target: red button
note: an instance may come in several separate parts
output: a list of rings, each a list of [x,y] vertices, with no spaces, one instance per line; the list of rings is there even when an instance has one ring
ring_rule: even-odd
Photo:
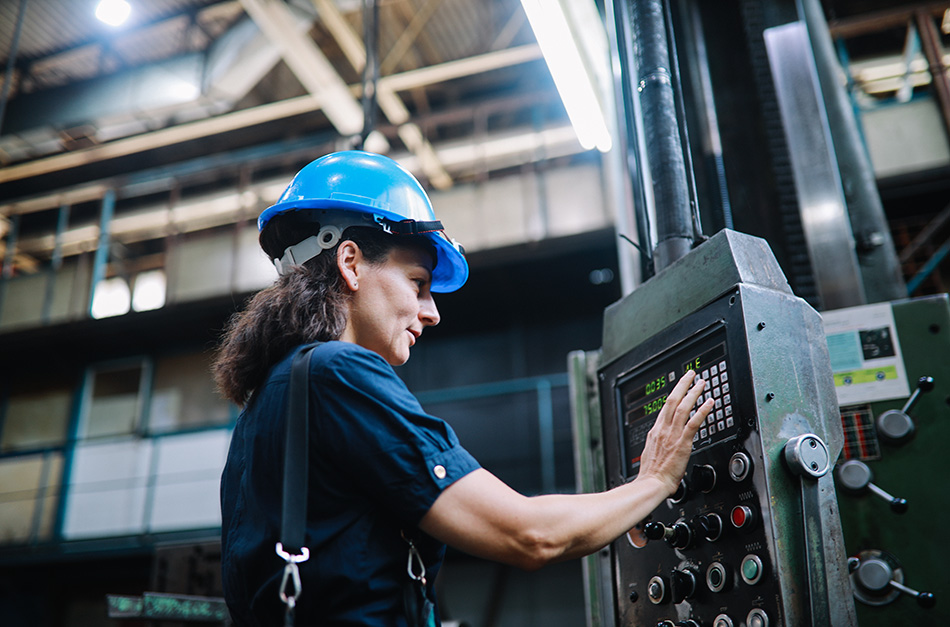
[[[731,522],[735,528],[740,529],[750,522],[752,515],[752,510],[746,506],[740,505],[733,508],[731,514]]]

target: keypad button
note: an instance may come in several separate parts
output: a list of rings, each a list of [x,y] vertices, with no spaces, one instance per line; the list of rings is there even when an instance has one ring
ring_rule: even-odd
[[[713,386],[717,386],[720,385],[720,380],[718,376],[713,376],[711,380]]]
[[[731,404],[731,395],[729,394],[725,394],[723,398],[724,403],[729,404]]]
[[[732,410],[732,406],[730,405],[726,405],[724,411],[725,415],[727,416],[731,416],[733,412]]]
[[[705,438],[708,436],[708,432],[707,428],[702,428],[699,433],[701,438]]]
[[[723,393],[728,393],[730,390],[729,384],[727,383],[723,383],[722,385],[722,389]]]
[[[711,436],[712,435],[716,433],[716,426],[715,424],[711,424],[708,429]]]
[[[722,399],[720,398],[716,398],[715,401],[715,408],[718,409],[722,407]]]
[[[712,393],[707,391],[707,392],[704,393],[704,399],[706,400],[710,400],[708,399],[712,398]]]
[[[722,371],[726,370],[726,362],[723,360],[721,360],[718,365],[721,372]]]
[[[718,366],[715,366],[715,365],[710,368],[710,373],[713,375],[717,375],[719,371],[719,370]]]
[[[728,374],[726,371],[722,370],[720,374],[720,379],[723,383],[724,382],[728,381]]]
[[[730,417],[726,418],[725,423],[727,427],[733,427],[734,425],[734,418]]]
[[[720,432],[724,430],[725,429],[725,425],[723,421],[722,423],[721,421],[717,423],[717,428]]]
[[[702,373],[702,378],[708,380],[709,378],[709,370],[704,370]]]
[[[720,410],[716,411],[716,420],[717,420],[721,421],[724,417],[724,415],[723,410]]]
[[[716,387],[717,388],[714,388],[712,392],[713,396],[717,398],[721,396],[722,393],[720,388]]]

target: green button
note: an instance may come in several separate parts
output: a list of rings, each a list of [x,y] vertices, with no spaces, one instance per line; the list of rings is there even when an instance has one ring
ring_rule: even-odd
[[[742,564],[742,570],[744,578],[750,581],[754,581],[759,575],[759,566],[755,560],[751,557],[747,557]]]

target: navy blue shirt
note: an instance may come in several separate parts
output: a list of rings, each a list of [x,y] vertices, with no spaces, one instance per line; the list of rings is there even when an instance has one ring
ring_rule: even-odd
[[[429,598],[434,602],[433,583],[446,547],[415,528],[444,488],[479,466],[443,420],[427,415],[388,363],[375,353],[354,344],[333,341],[314,348],[310,370],[310,467],[306,542],[312,557],[301,565],[302,591],[296,610],[297,625],[363,625],[403,627],[402,587],[407,580],[408,546],[400,534],[403,530],[414,535],[426,566]],[[274,551],[280,528],[286,399],[292,358],[298,348],[273,368],[267,381],[255,394],[237,421],[221,483],[222,529],[222,565],[225,596],[235,625],[274,625],[283,620],[284,605],[279,601],[278,588],[284,564]]]

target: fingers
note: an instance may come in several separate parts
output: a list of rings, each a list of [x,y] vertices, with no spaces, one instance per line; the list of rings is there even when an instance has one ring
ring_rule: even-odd
[[[706,384],[705,379],[697,379],[693,370],[689,370],[682,376],[668,396],[660,417],[666,421],[674,421],[678,415],[680,420],[685,420],[701,395]],[[705,411],[704,418],[710,409],[711,405]]]

